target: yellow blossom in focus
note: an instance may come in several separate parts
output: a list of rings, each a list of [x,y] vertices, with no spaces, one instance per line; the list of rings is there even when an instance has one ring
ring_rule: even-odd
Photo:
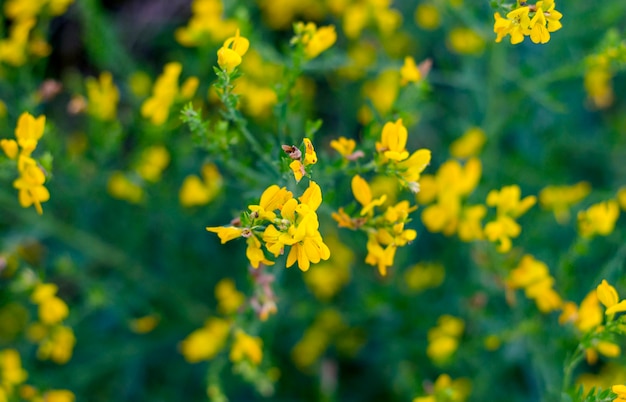
[[[234,339],[230,353],[230,360],[233,362],[238,362],[245,359],[258,366],[261,363],[263,355],[262,348],[262,342],[261,338],[248,335],[243,330],[237,329],[234,334]]]
[[[223,46],[217,51],[218,59],[218,65],[224,70],[229,73],[233,71],[242,62],[242,58],[249,49],[249,40],[241,35],[238,28],[234,37],[227,38],[224,42]]]
[[[591,206],[586,210],[578,212],[578,230],[581,237],[586,238],[590,238],[597,235],[607,236],[613,232],[617,220],[619,216],[619,207],[616,200],[611,200],[603,202],[597,203]]]
[[[88,77],[85,83],[87,91],[88,105],[88,113],[93,116],[101,120],[108,121],[112,121],[116,119],[117,109],[120,94],[118,89],[114,84],[111,72],[104,72],[100,74],[98,81],[92,77]]]
[[[206,360],[210,360],[216,356],[222,349],[225,345],[230,329],[230,324],[225,320],[218,318],[211,318],[206,321],[204,326],[188,335],[180,344],[180,350],[186,360],[191,363],[195,363]]]
[[[384,155],[385,158],[395,161],[401,161],[408,158],[409,154],[405,148],[408,136],[408,132],[406,128],[402,123],[402,119],[398,119],[396,122],[387,122],[383,127],[381,137],[381,141],[376,143],[376,150]]]

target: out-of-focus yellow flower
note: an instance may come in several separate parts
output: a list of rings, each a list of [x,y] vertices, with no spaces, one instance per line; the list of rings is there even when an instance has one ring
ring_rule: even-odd
[[[453,402],[465,402],[471,392],[472,384],[470,380],[466,378],[461,378],[453,380],[448,374],[441,374],[434,383],[432,390],[432,394],[427,396],[414,398],[412,402],[436,402],[440,401]]]
[[[149,95],[152,85],[152,81],[150,75],[145,72],[141,71],[136,71],[131,74],[128,79],[128,84],[131,91],[135,96],[140,97],[145,97]]]
[[[243,330],[239,329],[235,331],[233,345],[232,343],[230,354],[230,360],[233,362],[238,362],[244,360],[249,360],[252,364],[257,365],[261,363],[263,355],[262,348],[262,342],[261,338],[248,335]]]
[[[434,4],[426,3],[422,3],[417,6],[414,17],[416,24],[422,29],[431,31],[437,29],[441,24],[441,20],[440,13],[438,9]]]
[[[9,36],[5,39],[0,39],[0,63],[6,63],[16,67],[18,67],[26,63],[28,52],[28,39],[31,31],[34,27],[36,23],[36,19],[33,17],[28,18],[19,18],[14,20],[9,30]],[[12,2],[18,4],[23,4],[36,3],[34,2],[25,2],[17,0]]]
[[[166,147],[161,145],[154,145],[143,150],[138,164],[135,171],[145,180],[149,182],[157,182],[160,180],[162,172],[169,164],[170,160],[170,154]]]
[[[223,179],[219,171],[215,165],[211,163],[206,163],[202,168],[201,173],[202,179],[195,175],[190,175],[185,178],[179,192],[179,199],[182,206],[187,207],[205,205],[211,202],[219,193],[223,185]]]
[[[88,77],[85,83],[87,91],[88,105],[88,113],[97,118],[106,121],[111,121],[116,119],[117,107],[119,100],[119,90],[114,84],[111,72],[104,72],[100,74],[98,81],[92,77]]]
[[[548,186],[541,190],[539,194],[539,201],[541,206],[546,209],[552,210],[558,223],[563,224],[569,220],[570,216],[570,207],[579,202],[589,194],[591,190],[589,183],[585,182],[580,182],[571,186]]]
[[[401,82],[400,80],[401,85],[407,85],[408,83],[421,81],[422,75],[415,61],[412,56],[408,56],[404,58],[404,63],[400,70]]]
[[[176,40],[181,44],[189,47],[198,46],[209,41],[214,43],[223,41],[229,34],[237,28],[237,22],[233,19],[223,19],[223,4],[221,0],[194,0],[191,5],[192,15],[187,25],[176,30],[175,35]]]
[[[332,252],[332,256],[326,261],[320,263],[310,269],[304,277],[304,281],[307,286],[318,299],[324,300],[328,300],[338,293],[340,289],[350,281],[351,277],[350,265],[354,259],[354,254],[350,248],[345,245],[335,236],[325,236],[325,240]]]
[[[301,22],[294,25],[294,29],[296,34],[296,41],[303,43],[305,56],[309,59],[315,58],[324,51],[331,47],[336,41],[337,37],[334,25],[324,26],[318,28],[315,23],[309,22],[305,24]]]
[[[477,127],[471,127],[459,138],[454,141],[450,146],[450,152],[453,157],[462,159],[466,159],[478,155],[486,141],[486,136],[483,130]]]
[[[427,289],[438,287],[443,283],[445,276],[445,269],[441,264],[435,263],[419,263],[410,267],[404,274],[404,281],[410,290],[416,292],[421,292]]]
[[[451,30],[448,35],[446,43],[449,50],[458,54],[465,55],[477,55],[483,52],[485,45],[485,41],[474,29],[463,27],[458,27]]]
[[[363,93],[366,98],[371,101],[373,106],[380,115],[385,116],[390,112],[397,98],[400,84],[400,76],[398,71],[392,70],[387,70],[382,72],[381,72],[375,80],[366,82],[363,86]]]
[[[616,200],[610,200],[603,202],[597,203],[589,207],[587,210],[579,211],[578,216],[578,230],[581,237],[586,238],[590,238],[597,235],[607,236],[613,232],[617,220],[619,216],[619,207]]]
[[[131,181],[122,171],[115,171],[110,175],[107,185],[107,191],[112,197],[135,204],[140,203],[143,199],[144,192],[142,187]]]
[[[203,327],[194,331],[185,338],[180,344],[180,350],[186,360],[191,363],[194,363],[206,360],[210,360],[216,356],[224,347],[230,330],[230,324],[225,320],[213,317],[208,319]]]
[[[356,146],[356,141],[342,136],[335,140],[331,140],[330,144],[331,148],[335,149],[342,157],[347,158],[352,155]]]
[[[215,287],[214,293],[218,303],[218,311],[223,314],[231,314],[237,311],[242,306],[246,299],[245,295],[236,289],[234,281],[228,277],[219,281]]]
[[[465,324],[462,319],[449,315],[444,315],[438,318],[437,326],[432,328],[428,332],[428,346],[426,352],[429,358],[436,363],[441,363],[448,359],[458,348],[459,340],[465,328]]]
[[[74,347],[76,340],[74,333],[70,327],[62,326],[55,326],[48,335],[47,337],[42,340],[37,351],[37,357],[41,360],[51,360],[58,364],[64,364],[68,362],[72,356]]]
[[[129,323],[129,327],[132,332],[139,334],[144,334],[148,333],[152,331],[156,328],[160,321],[158,316],[153,314],[133,319]]]
[[[526,295],[529,299],[534,300],[539,310],[544,313],[548,313],[560,309],[564,303],[559,295],[553,288],[554,278],[550,276],[549,270],[546,264],[530,255],[524,255],[516,268],[511,271],[507,280],[507,286],[512,289],[524,289]]]
[[[22,368],[20,353],[15,349],[4,349],[0,351],[0,378],[5,385],[10,389],[14,386],[20,384],[25,381],[29,374]]]

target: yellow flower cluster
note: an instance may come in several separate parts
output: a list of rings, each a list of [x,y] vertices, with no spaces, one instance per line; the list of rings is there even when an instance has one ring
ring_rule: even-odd
[[[130,174],[120,171],[113,172],[108,181],[107,186],[107,190],[112,197],[135,204],[141,203],[144,198],[144,190],[141,183],[155,183],[160,181],[162,173],[169,164],[170,160],[170,154],[166,147],[161,145],[154,145],[146,148],[140,153],[138,160]]]
[[[237,27],[237,22],[233,19],[223,19],[224,7],[222,0],[193,0],[191,5],[192,15],[187,25],[176,30],[175,35],[176,40],[184,46],[192,47],[202,45],[207,39],[213,42],[219,42],[223,40],[228,36],[228,32],[234,31]]]
[[[0,140],[0,146],[9,158],[17,160],[17,166],[20,177],[13,182],[13,186],[18,190],[18,199],[21,206],[27,208],[33,205],[40,215],[44,212],[40,204],[49,200],[50,194],[48,190],[44,185],[46,178],[44,170],[31,155],[37,146],[39,139],[44,135],[45,121],[45,116],[40,116],[37,118],[26,112],[19,117],[15,133],[16,140],[10,139],[4,139]]]
[[[286,246],[291,247],[287,257],[286,268],[297,263],[302,272],[308,270],[311,263],[317,263],[330,257],[330,251],[318,231],[319,223],[316,211],[322,201],[322,195],[320,187],[314,181],[310,181],[309,186],[298,199],[294,198],[292,193],[285,188],[274,185],[267,188],[261,196],[259,204],[249,206],[249,213],[244,214],[239,226],[207,227],[208,231],[217,233],[223,244],[238,237],[245,237],[248,245],[246,255],[253,267],[258,268],[260,264],[271,265],[275,263],[268,259],[262,248],[275,258],[283,254]]]
[[[526,297],[534,301],[540,311],[544,313],[548,313],[560,309],[563,303],[561,297],[553,288],[555,280],[550,274],[549,270],[546,264],[537,260],[532,255],[524,255],[516,268],[511,271],[506,282],[507,287],[511,289],[524,289]]]
[[[465,327],[464,321],[460,318],[449,315],[444,315],[438,318],[436,327],[431,328],[428,332],[428,344],[426,353],[431,360],[438,364],[442,363],[449,359],[454,353],[458,349],[459,343]]]
[[[612,82],[613,75],[616,73],[617,67],[626,61],[626,43],[621,39],[621,35],[615,30],[609,30],[605,36],[601,43],[601,48],[598,52],[588,56],[585,61],[584,87],[586,91],[592,108],[601,109],[607,108],[613,104],[615,97]]]
[[[506,18],[502,17],[498,11],[494,15],[494,31],[497,35],[496,42],[500,42],[505,36],[510,35],[511,44],[517,44],[523,42],[525,36],[530,36],[532,43],[547,43],[550,39],[550,33],[559,30],[563,25],[559,22],[563,15],[555,9],[555,4],[554,0],[539,0],[533,5],[527,4],[525,0],[518,0],[515,8],[506,14]]]
[[[194,95],[200,82],[197,77],[191,77],[187,78],[180,88],[178,83],[179,77],[182,71],[182,64],[178,62],[170,62],[164,66],[163,72],[156,80],[152,89],[152,95],[144,101],[141,107],[141,115],[145,118],[150,120],[152,124],[159,126],[164,124],[167,120],[169,116],[171,106],[178,101],[185,101],[191,99]]]
[[[28,378],[28,373],[22,368],[20,355],[18,351],[14,349],[4,349],[0,351],[0,401],[7,401],[13,399],[11,398],[15,393],[16,387],[24,382]]]
[[[404,274],[404,281],[409,289],[414,292],[421,292],[428,289],[437,287],[441,285],[445,278],[445,269],[440,263],[426,263],[422,262],[409,267]]]
[[[521,232],[521,226],[514,220],[523,214],[536,203],[536,196],[530,196],[521,198],[521,190],[518,185],[504,186],[500,191],[496,190],[492,190],[488,193],[486,203],[489,206],[496,208],[496,218],[485,225],[484,232],[487,239],[492,242],[498,243],[498,251],[504,253],[509,251],[512,246],[511,238],[517,238]]]
[[[324,51],[331,47],[336,42],[337,36],[333,25],[318,27],[312,22],[307,23],[299,22],[294,25],[294,31],[296,36],[292,41],[292,43],[301,43],[304,49],[304,53],[307,59],[312,59],[316,57]]]
[[[484,238],[480,222],[486,214],[486,209],[484,205],[466,205],[465,200],[475,189],[480,179],[482,172],[482,164],[478,158],[471,158],[462,165],[458,160],[450,159],[441,165],[435,175],[425,175],[421,181],[421,190],[417,195],[417,200],[422,204],[430,204],[423,211],[421,217],[423,223],[430,232],[441,232],[447,236],[457,233],[460,239],[467,242]]]
[[[28,330],[28,336],[30,340],[39,344],[37,353],[37,357],[42,360],[50,359],[58,364],[64,364],[71,358],[75,341],[75,337],[72,328],[62,325],[62,321],[68,316],[69,311],[67,304],[55,294],[58,289],[56,285],[48,283],[41,283],[36,286],[31,295],[31,301],[38,305],[38,312],[39,322],[32,324]]]
[[[366,28],[371,26],[378,30],[382,35],[387,36],[391,35],[401,26],[402,20],[402,16],[401,12],[395,9],[391,8],[391,1],[387,0],[367,0],[363,1],[357,0],[353,0],[348,2],[333,2],[332,9],[333,13],[342,17],[342,25],[345,36],[352,40],[358,39]]]
[[[466,378],[461,378],[453,380],[448,374],[441,374],[434,383],[430,395],[414,398],[412,402],[463,402],[468,398],[472,388],[472,384],[470,380]]]
[[[193,363],[210,360],[216,357],[227,345],[230,338],[230,359],[233,363],[248,362],[255,366],[260,364],[263,356],[262,347],[262,341],[259,337],[251,336],[240,328],[232,321],[218,317],[209,317],[203,327],[192,332],[179,345],[180,351],[188,362]],[[232,279],[227,278],[220,281],[215,288],[215,295],[218,302],[218,309],[221,313],[230,315],[236,312],[245,302],[245,296],[237,290]]]
[[[49,16],[57,16],[63,14],[74,0],[47,0],[31,1],[9,0],[4,3],[4,15],[11,20],[8,38],[0,38],[0,63],[5,63],[18,67],[26,63],[29,55],[33,55],[37,57],[46,57],[51,51],[50,45],[40,37],[35,37],[29,38],[37,23],[37,17],[41,14],[46,14]]]

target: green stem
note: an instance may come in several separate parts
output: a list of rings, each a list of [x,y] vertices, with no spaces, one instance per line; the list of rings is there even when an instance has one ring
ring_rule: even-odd
[[[581,342],[577,347],[574,353],[565,361],[564,365],[563,374],[562,393],[566,393],[571,384],[572,380],[573,372],[576,367],[584,357],[584,349]]]

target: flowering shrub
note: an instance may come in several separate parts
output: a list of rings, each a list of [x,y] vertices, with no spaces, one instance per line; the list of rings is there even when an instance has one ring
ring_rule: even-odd
[[[5,190],[0,196],[0,401],[100,401],[251,400],[456,402],[469,401],[626,401],[626,360],[621,353],[626,341],[626,232],[623,215],[626,208],[626,105],[623,99],[626,44],[621,17],[626,7],[618,2],[580,3],[433,0],[409,2],[370,0],[202,0],[136,1],[6,0],[0,33],[0,167]]]

